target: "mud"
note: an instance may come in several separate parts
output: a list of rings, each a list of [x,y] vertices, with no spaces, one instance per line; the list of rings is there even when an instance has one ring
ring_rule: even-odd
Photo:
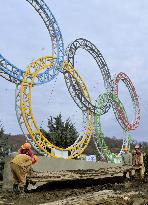
[[[15,195],[11,192],[4,193],[0,192],[0,204],[29,205],[27,204],[34,205],[92,205],[98,205],[96,204],[105,205],[148,205],[148,179],[142,182],[136,180],[131,182],[120,177],[116,177],[112,179],[104,179],[96,181],[96,180],[93,181],[92,179],[84,181],[79,180],[79,181],[55,182],[46,184],[46,185],[39,187],[35,190],[33,190],[28,193],[21,195]]]

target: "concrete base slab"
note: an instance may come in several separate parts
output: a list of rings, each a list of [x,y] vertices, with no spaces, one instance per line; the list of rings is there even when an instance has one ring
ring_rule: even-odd
[[[57,158],[59,159],[45,157],[41,156],[43,157],[39,157],[39,159],[38,163],[33,166],[33,170],[36,171],[42,172],[49,171],[60,171],[77,170],[89,170],[89,169],[93,170],[97,170],[101,168],[114,167],[118,166],[122,166],[121,164],[117,164],[102,162],[89,162],[82,160],[76,160],[72,159],[72,160],[61,159]]]
[[[54,181],[76,180],[98,179],[104,177],[122,176],[124,171],[129,169],[131,167],[127,167],[120,165],[122,164],[115,164],[103,162],[89,162],[81,160],[74,160],[59,159],[49,158],[41,156],[39,159],[38,163],[32,166],[32,171],[30,175],[28,175],[28,181],[34,183],[42,184]],[[10,167],[10,162],[12,158],[13,157],[7,157],[5,161],[3,181],[3,190],[8,190],[12,189],[12,185],[13,181],[11,172]]]

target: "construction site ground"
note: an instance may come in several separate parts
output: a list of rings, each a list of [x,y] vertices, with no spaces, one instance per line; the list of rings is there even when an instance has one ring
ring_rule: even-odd
[[[4,192],[0,191],[0,204],[4,204],[6,205],[10,204],[23,205],[69,205],[69,204],[74,205],[98,205],[96,204],[105,205],[148,205],[148,178],[145,178],[145,182],[141,182],[137,180],[135,181],[124,180],[123,177],[115,177],[111,178],[101,179],[97,180],[87,179],[86,181],[82,180],[64,181],[55,182],[51,182],[45,185],[39,187],[35,190],[31,190],[27,193],[22,195],[15,195],[10,191]]]
[[[128,180],[130,179],[123,177],[123,173],[132,169],[134,172],[133,167],[126,167],[119,164],[114,164],[99,162],[94,163],[82,161],[72,160],[56,159],[52,159],[41,157],[39,163],[35,166],[33,166],[32,172],[28,175],[27,180],[35,185],[30,184],[28,188],[29,192],[21,195],[12,193],[12,179],[10,167],[10,162],[11,158],[6,159],[3,174],[3,183],[0,184],[0,204],[28,205],[69,205],[67,204],[76,205],[95,205],[99,204],[106,205],[148,205],[148,177],[146,176],[144,182],[137,179]]]

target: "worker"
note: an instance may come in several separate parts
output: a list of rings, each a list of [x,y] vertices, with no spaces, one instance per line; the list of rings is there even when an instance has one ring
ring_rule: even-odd
[[[126,166],[132,166],[132,155],[129,151],[129,148],[128,147],[124,147],[123,150],[124,152],[122,154],[122,164]],[[129,172],[129,177],[130,179],[132,175],[132,171],[128,170],[127,172],[126,170],[123,174],[123,175],[126,179],[127,173],[128,172]]]
[[[32,165],[33,164],[34,164],[38,161],[38,157],[35,155],[32,156],[34,157],[31,157],[26,154],[17,154],[14,158],[10,163],[11,170],[13,177],[14,181],[13,186],[13,191],[16,193],[21,193],[25,192],[25,188],[26,180],[27,175]]]
[[[144,162],[144,156],[141,150],[140,149],[140,145],[137,144],[135,147],[135,149],[133,155],[133,165],[136,169],[135,170],[135,174],[136,176],[140,176],[141,180],[142,178],[143,180],[145,171]]]
[[[26,154],[31,157],[33,157],[33,151],[32,151],[30,143],[25,143],[25,145],[24,143],[18,151],[19,154]]]
[[[122,161],[123,165],[133,166],[132,165],[132,155],[129,151],[128,147],[124,147],[123,149],[124,153],[122,155]]]

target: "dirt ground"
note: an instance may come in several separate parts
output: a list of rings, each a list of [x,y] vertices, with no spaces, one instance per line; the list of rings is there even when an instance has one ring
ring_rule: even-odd
[[[125,181],[120,178],[115,178],[111,180],[107,179],[100,181],[88,181],[90,180],[84,181],[74,181],[54,183],[50,183],[30,192],[23,195],[16,195],[11,192],[3,193],[1,190],[0,195],[0,205],[2,204],[9,205],[7,204],[22,205],[68,205],[118,205],[148,205],[148,177],[144,182],[136,181],[131,182],[127,180]]]

